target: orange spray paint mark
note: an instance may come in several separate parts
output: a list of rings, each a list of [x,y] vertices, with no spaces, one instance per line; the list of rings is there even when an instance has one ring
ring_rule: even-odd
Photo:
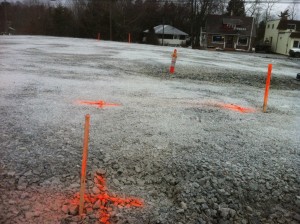
[[[251,108],[242,107],[238,105],[232,104],[219,103],[215,103],[213,104],[209,104],[207,105],[223,108],[221,109],[226,109],[239,112],[242,113],[251,113],[255,112],[255,109]]]
[[[112,206],[125,207],[129,208],[130,207],[143,207],[144,205],[143,201],[139,199],[135,198],[120,198],[115,196],[111,196],[108,192],[106,186],[105,178],[103,176],[95,174],[94,181],[96,186],[100,191],[100,193],[96,195],[90,194],[92,195],[85,194],[84,197],[85,201],[86,201],[93,204],[99,201],[99,211],[100,215],[99,219],[100,223],[105,224],[110,224],[110,211],[112,211]],[[77,194],[75,199],[71,201],[72,204],[77,205],[78,203],[78,196]]]
[[[93,105],[98,107],[101,108],[111,106],[109,107],[116,106],[120,106],[120,104],[108,103],[104,101],[100,100],[98,101],[77,101],[79,104],[84,105]]]
[[[220,104],[221,107],[227,109],[240,112],[243,113],[251,113],[255,112],[255,110],[251,108],[247,108],[232,104]]]
[[[268,66],[268,70],[266,82],[265,92],[264,97],[263,110],[264,114],[266,112],[268,99],[269,89],[271,77],[272,68],[272,64],[269,64]]]

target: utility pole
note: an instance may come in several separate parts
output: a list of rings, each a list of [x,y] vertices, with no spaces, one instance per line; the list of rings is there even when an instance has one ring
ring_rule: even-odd
[[[4,0],[4,34],[7,34],[7,29],[8,31],[7,27],[8,29],[7,24],[7,15],[6,4],[6,0]]]
[[[162,41],[162,46],[164,46],[164,25],[165,27],[164,16],[163,18],[163,28]]]
[[[111,2],[113,1],[110,1],[109,5],[110,3],[109,8],[110,6],[110,16],[109,20],[110,26],[110,39],[112,42],[112,3]]]
[[[191,0],[191,36],[190,41],[191,39],[191,45],[193,49],[194,43],[193,28],[194,24],[193,25],[194,21],[194,11],[193,13],[194,0]]]

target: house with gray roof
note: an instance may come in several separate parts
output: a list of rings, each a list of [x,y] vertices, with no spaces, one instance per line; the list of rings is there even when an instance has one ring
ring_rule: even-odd
[[[157,37],[160,44],[163,45],[178,46],[185,45],[186,43],[186,41],[189,35],[186,33],[170,25],[159,25],[154,27],[153,27],[155,34]],[[149,33],[149,30],[145,30],[144,32],[145,34]],[[143,40],[145,43],[145,38]]]

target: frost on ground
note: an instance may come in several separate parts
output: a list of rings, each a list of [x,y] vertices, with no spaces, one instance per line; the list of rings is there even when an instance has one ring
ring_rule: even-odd
[[[83,220],[78,215],[78,208],[74,202],[75,194],[79,192],[84,115],[90,113],[91,123],[88,168],[87,194],[97,196],[99,192],[94,183],[95,172],[104,176],[110,197],[137,198],[144,201],[143,208],[115,206],[110,202],[101,205],[109,208],[110,223],[192,223],[300,223],[299,159],[300,83],[295,78],[300,71],[300,60],[274,55],[204,51],[179,48],[175,74],[170,77],[167,73],[173,48],[81,39],[23,36],[2,36],[0,40],[0,136],[0,223],[99,223],[101,201],[86,203]],[[267,113],[262,113],[265,74],[269,63],[274,64]],[[95,106],[77,104],[82,100],[114,103],[122,106],[99,108]],[[238,110],[232,110],[232,104],[240,108],[248,108],[250,113],[242,113]]]

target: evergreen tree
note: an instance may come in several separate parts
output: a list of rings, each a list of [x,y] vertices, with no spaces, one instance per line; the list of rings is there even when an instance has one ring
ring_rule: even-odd
[[[243,0],[230,0],[226,9],[227,9],[227,11],[226,15],[239,16],[246,16],[244,2]]]
[[[256,42],[258,42],[263,41],[264,37],[266,24],[264,20],[260,22],[258,27],[256,31]]]
[[[147,44],[158,45],[159,43],[158,39],[155,33],[155,31],[153,27],[152,26],[149,30],[149,31],[146,36],[146,42]]]

